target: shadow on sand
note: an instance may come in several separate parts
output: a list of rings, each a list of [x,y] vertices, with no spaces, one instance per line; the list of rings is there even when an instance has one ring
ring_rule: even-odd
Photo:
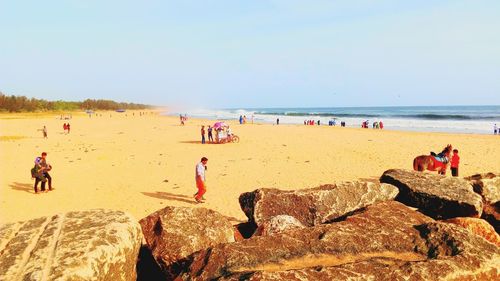
[[[177,201],[192,204],[194,205],[198,203],[193,199],[195,198],[187,196],[186,195],[163,192],[156,191],[158,192],[152,193],[154,192],[141,192],[143,195],[160,199]]]
[[[178,143],[191,144],[202,144],[201,141],[181,141]],[[207,142],[203,145],[212,145],[221,144],[219,143],[211,142],[205,141]]]
[[[20,191],[24,191],[30,193],[34,193],[33,184],[31,183],[23,183],[13,182],[13,183],[9,185],[12,189]]]

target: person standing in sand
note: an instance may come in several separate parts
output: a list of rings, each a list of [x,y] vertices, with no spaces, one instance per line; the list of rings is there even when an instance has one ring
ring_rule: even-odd
[[[451,159],[451,172],[453,177],[458,177],[458,170],[460,158],[458,154],[458,150],[456,149],[454,149],[453,152],[454,153]]]
[[[213,129],[209,124],[208,129],[208,139],[210,143],[213,143],[214,142],[213,138],[213,134],[212,133]]]
[[[195,175],[196,185],[198,189],[198,192],[194,195],[194,199],[199,203],[203,203],[204,201],[203,196],[206,192],[206,180],[205,173],[207,169],[207,164],[208,160],[206,157],[202,157],[200,162],[196,165]]]
[[[52,165],[48,164],[46,158],[47,154],[46,152],[42,152],[41,157],[37,157],[35,160],[35,165],[33,169],[32,174],[35,178],[34,190],[36,195],[38,192],[38,183],[41,182],[41,191],[45,193],[45,185],[48,180],[48,187],[49,191],[53,190],[52,183],[52,179],[49,173],[48,172],[52,169]]]
[[[494,129],[493,127],[494,131],[494,135],[497,135],[498,129],[497,124],[494,124]]]
[[[43,128],[41,129],[43,133],[43,136],[45,139],[48,138],[48,131],[46,127],[47,126],[43,126]]]
[[[202,144],[205,144],[205,126],[203,126],[202,125],[201,130]]]

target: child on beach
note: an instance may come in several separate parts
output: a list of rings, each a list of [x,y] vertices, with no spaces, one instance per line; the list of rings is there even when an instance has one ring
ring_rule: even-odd
[[[451,168],[452,176],[454,177],[458,177],[458,170],[460,158],[458,154],[458,150],[456,149],[454,149],[453,152],[454,153],[451,159]]]

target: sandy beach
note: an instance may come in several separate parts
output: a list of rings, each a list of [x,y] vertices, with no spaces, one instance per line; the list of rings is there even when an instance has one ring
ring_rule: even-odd
[[[254,124],[239,125],[236,120],[230,122],[233,132],[241,137],[241,142],[236,144],[200,144],[200,127],[215,121],[189,119],[185,126],[180,126],[177,117],[161,116],[156,112],[144,116],[103,112],[101,117],[89,117],[82,114],[73,114],[72,120],[60,120],[58,114],[2,114],[0,120],[0,223],[24,220],[66,211],[99,208],[126,210],[139,219],[167,205],[211,208],[237,221],[245,219],[238,203],[238,195],[262,187],[274,187],[284,189],[298,189],[347,180],[377,180],[384,171],[391,168],[412,168],[413,157],[432,151],[439,152],[446,144],[451,144],[461,152],[460,177],[482,172],[500,172],[500,136],[406,132],[321,126]],[[55,190],[35,196],[30,171],[34,160],[43,150],[48,153],[48,161],[53,167],[51,174]],[[195,165],[203,155],[208,159],[206,204],[196,204],[192,197],[196,191],[194,179]],[[63,134],[63,122],[71,122],[71,134]],[[42,137],[41,127],[48,127],[48,140]]]

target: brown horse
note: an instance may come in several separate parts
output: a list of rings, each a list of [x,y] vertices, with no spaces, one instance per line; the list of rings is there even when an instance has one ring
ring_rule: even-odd
[[[430,155],[424,155],[418,156],[414,159],[413,163],[413,167],[415,171],[425,171],[423,170],[435,171],[437,170],[439,174],[444,175],[446,174],[446,170],[449,162],[450,156],[452,149],[452,144],[448,144],[443,150],[440,154],[444,156],[446,159],[445,163],[437,160],[434,156]]]

